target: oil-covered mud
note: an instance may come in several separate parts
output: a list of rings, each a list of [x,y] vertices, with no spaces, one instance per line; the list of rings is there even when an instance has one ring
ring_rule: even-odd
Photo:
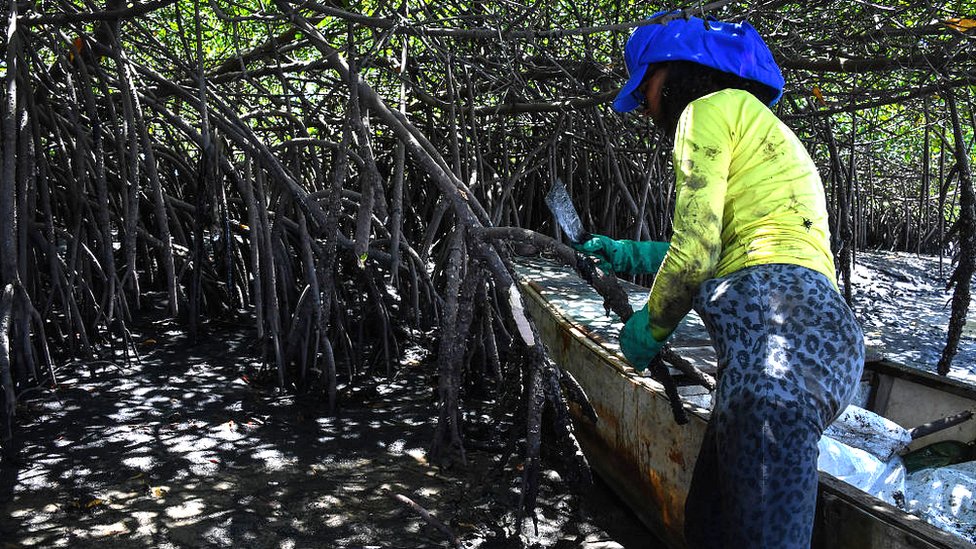
[[[852,289],[855,313],[864,328],[865,339],[870,355],[891,360],[926,371],[935,372],[946,343],[954,289],[947,289],[947,283],[954,267],[948,259],[907,253],[881,252],[858,252],[852,275]],[[976,385],[976,323],[972,305],[948,376]]]
[[[4,459],[0,475],[0,547],[449,547],[447,529],[466,547],[657,547],[655,540],[599,483],[582,494],[574,493],[554,469],[544,471],[536,520],[516,521],[521,459],[517,457],[501,463],[491,437],[471,442],[466,465],[443,469],[429,463],[426,450],[433,435],[437,409],[420,364],[391,380],[359,385],[365,389],[344,394],[340,412],[333,417],[305,400],[256,385],[247,328],[211,326],[200,344],[192,345],[176,326],[163,320],[146,325],[134,335],[141,360],[87,363],[63,367],[59,388],[24,399],[20,408],[14,459]],[[439,528],[397,496],[408,498],[445,527]]]
[[[58,389],[22,395],[14,444],[0,464],[0,549],[27,547],[449,547],[448,535],[395,496],[404,496],[427,511],[469,548],[548,547],[660,548],[660,543],[600,484],[577,493],[551,468],[543,473],[535,526],[532,520],[516,521],[521,462],[517,456],[501,464],[504,429],[473,414],[468,419],[468,465],[442,469],[430,463],[426,450],[432,438],[437,409],[422,360],[393,379],[359,380],[361,390],[344,393],[339,414],[332,417],[314,404],[315,398],[298,398],[258,384],[249,326],[211,325],[199,344],[191,344],[178,326],[168,320],[142,323],[132,335],[141,360],[97,361],[60,366]],[[935,259],[906,254],[860,253],[854,279],[855,309],[874,352],[931,371],[944,343],[949,312],[944,281],[950,270]],[[971,359],[976,353],[971,320],[966,326],[951,376],[975,380]]]

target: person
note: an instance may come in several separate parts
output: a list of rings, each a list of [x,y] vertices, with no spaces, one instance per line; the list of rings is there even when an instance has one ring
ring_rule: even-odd
[[[814,163],[797,136],[769,110],[782,96],[784,79],[768,47],[751,25],[688,17],[638,27],[626,42],[625,57],[629,78],[612,105],[620,113],[638,109],[673,138],[673,166],[677,179],[671,243],[619,241],[598,234],[578,247],[616,270],[657,272],[646,304],[621,328],[620,345],[625,357],[640,371],[649,363],[692,307],[704,321],[717,355],[720,373],[709,421],[696,463],[685,508],[685,537],[690,547],[783,548],[810,547],[816,505],[818,442],[823,430],[852,400],[863,369],[864,347],[862,329],[839,293],[831,251],[825,193]]]

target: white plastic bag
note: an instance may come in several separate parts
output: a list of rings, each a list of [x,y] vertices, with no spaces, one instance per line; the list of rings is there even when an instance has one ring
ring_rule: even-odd
[[[907,488],[906,484],[907,474],[907,470],[900,456],[895,456],[886,463],[883,470],[872,485],[865,492],[901,509],[906,509],[906,496]]]
[[[863,450],[878,458],[881,462],[886,463],[895,455],[903,451],[912,441],[909,431],[888,419],[866,409],[851,405],[825,430],[824,434],[848,446]]]
[[[888,463],[883,462],[873,455],[861,449],[848,446],[824,434],[818,445],[820,452],[817,468],[869,494],[898,507],[904,507],[906,471],[902,462],[897,456]]]
[[[931,524],[965,538],[971,542],[976,543],[976,500],[973,495],[976,491],[976,460],[944,467],[923,469],[909,475],[906,484],[909,495],[907,505],[910,512],[920,516]]]

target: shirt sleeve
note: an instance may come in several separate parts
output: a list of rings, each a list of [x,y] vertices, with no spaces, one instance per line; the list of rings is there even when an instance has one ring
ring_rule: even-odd
[[[690,311],[693,298],[702,282],[714,276],[722,250],[722,233],[724,206],[728,183],[734,137],[726,110],[706,99],[692,102],[682,113],[676,129],[674,152],[674,165],[676,176],[676,197],[673,235],[671,244],[653,284],[648,301],[652,334],[659,342],[671,334],[685,315]]]

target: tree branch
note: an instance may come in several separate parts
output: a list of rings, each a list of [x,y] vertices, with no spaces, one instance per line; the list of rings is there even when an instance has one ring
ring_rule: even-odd
[[[71,23],[103,21],[111,21],[134,18],[170,5],[176,3],[176,0],[157,0],[152,2],[134,5],[128,8],[112,10],[108,10],[86,13],[81,12],[61,14],[42,14],[30,16],[21,16],[21,22],[28,26],[45,25],[63,25]]]

